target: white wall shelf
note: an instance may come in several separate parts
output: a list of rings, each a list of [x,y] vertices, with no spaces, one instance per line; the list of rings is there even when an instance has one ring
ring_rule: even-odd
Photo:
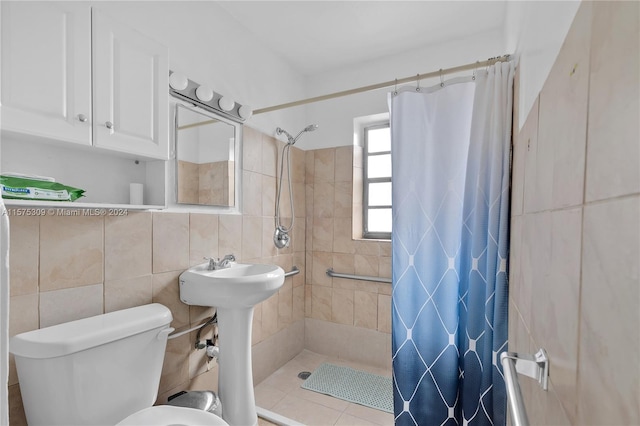
[[[0,170],[5,173],[11,172],[52,177],[61,184],[85,190],[84,196],[74,202],[63,202],[44,200],[16,200],[31,206],[48,206],[62,208],[70,207],[75,208],[125,207],[134,208],[129,202],[129,183],[140,183],[144,184],[144,204],[138,208],[145,209],[165,208],[167,161],[162,160],[136,159],[113,152],[53,144],[38,138],[16,138],[6,132],[2,133]],[[5,199],[5,204],[14,204],[15,200]]]
[[[121,204],[92,203],[74,202],[66,202],[39,200],[30,200],[8,199],[4,198],[3,201],[6,206],[11,207],[24,209],[39,208],[48,210],[65,209],[84,209],[93,211],[102,210],[160,210],[166,207],[163,205],[143,205]],[[108,211],[96,213],[95,215],[121,215],[117,212],[109,213]],[[29,214],[25,212],[24,216],[31,215],[46,215],[44,214]],[[95,214],[92,213],[86,213],[87,216]],[[54,214],[59,212],[53,211]]]

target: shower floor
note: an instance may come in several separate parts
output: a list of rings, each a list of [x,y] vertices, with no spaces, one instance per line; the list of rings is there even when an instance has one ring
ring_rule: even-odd
[[[394,424],[392,414],[384,412],[318,393],[306,390],[300,387],[303,381],[297,375],[303,371],[312,371],[325,361],[335,364],[390,377],[392,369],[382,369],[355,362],[351,362],[318,354],[304,349],[301,353],[255,387],[256,405],[301,423],[307,426],[323,426],[327,425],[360,426],[370,425],[385,426]],[[259,425],[267,426],[273,424],[259,418]]]

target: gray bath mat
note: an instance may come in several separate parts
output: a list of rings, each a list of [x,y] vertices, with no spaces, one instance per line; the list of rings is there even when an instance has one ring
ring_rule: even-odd
[[[393,401],[392,378],[378,375],[328,363],[323,363],[301,384],[302,388],[321,393],[386,412],[393,413]]]

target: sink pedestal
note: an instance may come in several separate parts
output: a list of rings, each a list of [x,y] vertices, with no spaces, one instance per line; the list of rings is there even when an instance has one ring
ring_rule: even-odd
[[[251,346],[253,307],[244,307],[240,308],[217,308],[219,344],[219,372],[218,391],[222,405],[222,418],[232,426],[257,425],[257,416],[256,412],[252,373]]]
[[[207,262],[188,269],[180,275],[180,300],[188,305],[217,307],[219,344],[219,376],[218,391],[222,405],[222,417],[230,426],[257,426],[257,419],[252,374],[251,349],[251,335],[253,312],[253,307],[276,293],[284,284],[284,271],[278,265],[232,263],[226,268],[209,270]]]

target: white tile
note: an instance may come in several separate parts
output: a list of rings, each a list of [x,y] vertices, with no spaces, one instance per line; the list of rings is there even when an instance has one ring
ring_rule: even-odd
[[[550,214],[547,212],[543,213],[529,214],[523,216],[523,230],[522,243],[521,266],[522,279],[516,302],[526,326],[531,328],[533,312],[533,300],[536,296],[535,289],[542,280],[548,280],[550,271],[551,236],[550,223]]]
[[[558,56],[548,76],[539,98],[538,159],[550,164],[538,164],[542,166],[547,166],[551,173],[541,178],[552,179],[550,198],[545,199],[551,204],[539,205],[541,209],[552,207],[557,208],[582,204],[583,198],[586,140],[589,71],[589,53],[591,21],[591,7],[587,1],[576,15]]]
[[[371,425],[376,426],[377,424],[351,415],[346,413],[343,413],[335,424],[337,426],[369,426]]]
[[[546,393],[546,398],[547,400],[545,414],[545,424],[561,426],[568,426],[576,423],[570,421],[562,404],[560,401],[553,383],[550,383],[549,389]]]
[[[357,404],[351,403],[344,412],[355,417],[364,419],[377,425],[385,426],[394,424],[394,418],[393,414],[367,407]]]
[[[159,273],[180,270],[186,270],[189,266],[189,215],[181,213],[154,212],[152,216],[152,231],[153,239],[152,243],[153,249],[152,255],[153,273]]]
[[[279,402],[285,397],[287,393],[268,385],[263,382],[255,387],[254,391],[255,395],[256,405],[263,408],[270,410]]]
[[[288,393],[288,395],[298,398],[304,399],[324,406],[341,412],[345,410],[350,402],[337,398],[324,394],[312,391],[299,387],[295,388],[295,389]]]
[[[218,252],[218,216],[216,215],[191,213],[189,217],[189,256],[191,265],[196,265],[204,262],[203,257],[219,257]]]
[[[565,406],[570,407],[569,413],[571,419],[575,419],[575,408],[577,401],[576,381],[577,377],[579,310],[581,254],[582,208],[554,211],[550,213],[550,229],[545,231],[551,235],[551,246],[548,278],[534,281],[531,330],[534,337],[544,346],[553,362],[554,367],[549,374]]]
[[[584,213],[584,236],[582,262],[582,277],[579,376],[578,424],[640,424],[640,381],[640,333],[638,333],[640,296],[639,268],[640,250],[640,195],[586,206]]]
[[[38,290],[39,276],[39,259],[40,237],[39,230],[40,218],[31,216],[11,216],[10,221],[10,292],[12,297],[27,294],[36,294]]]
[[[279,390],[286,393],[289,393],[299,388],[303,381],[297,376],[302,370],[300,365],[294,361],[291,361],[286,364],[275,372],[261,383],[265,385]]]
[[[97,284],[95,285],[85,286],[45,292],[40,292],[40,328],[98,315],[103,313],[103,284]]]
[[[303,367],[306,371],[312,371],[318,367],[321,364],[328,361],[330,359],[328,356],[316,353],[305,349],[296,356],[293,361],[294,361]]]
[[[152,302],[159,303],[164,305],[171,310],[173,318],[171,326],[178,329],[189,325],[190,315],[189,306],[185,304],[180,300],[179,287],[179,276],[183,271],[161,273],[152,275]]]
[[[338,419],[343,412],[335,410],[313,402],[288,395],[274,407],[273,411],[284,416],[300,422],[307,425],[333,425]]]
[[[104,241],[104,259],[105,281],[112,281],[138,277],[151,274],[152,268],[152,213],[131,213],[126,216],[105,216]]]
[[[105,281],[104,286],[104,298],[105,312],[110,312],[142,305],[152,303],[153,297],[152,275],[111,281]]]
[[[40,220],[40,256],[39,291],[48,291],[97,284],[103,282],[104,262],[104,218],[100,216],[42,216]]]
[[[586,192],[587,201],[600,200],[616,196],[636,193],[640,192],[640,129],[638,122],[640,111],[640,77],[639,53],[640,49],[640,25],[638,17],[640,13],[640,4],[636,2],[594,2],[593,33],[591,51],[591,71],[588,128]]]
[[[512,216],[511,219],[510,240],[509,255],[509,295],[511,300],[519,301],[519,293],[521,290],[522,285],[521,262],[523,245],[522,247],[523,229],[523,216]]]
[[[523,213],[529,213],[536,212],[548,207],[551,203],[552,169],[552,161],[551,153],[545,151],[544,147],[539,147],[538,138],[539,98],[537,98],[531,110],[521,133],[522,137],[522,142],[526,148],[524,164],[525,169],[524,176]]]

